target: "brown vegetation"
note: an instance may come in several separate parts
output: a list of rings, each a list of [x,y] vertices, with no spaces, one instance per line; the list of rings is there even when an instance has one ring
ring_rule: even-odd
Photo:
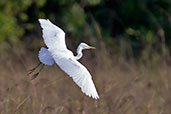
[[[51,67],[46,66],[40,74],[35,80],[31,81],[27,73],[28,69],[34,67],[38,62],[37,57],[37,53],[29,52],[20,57],[14,54],[13,53],[11,57],[1,58],[0,73],[0,114],[171,114],[171,83],[170,85],[171,78],[171,73],[170,66],[165,64],[161,63],[155,66],[140,64],[142,65],[138,65],[133,61],[126,61],[125,59],[121,58],[114,57],[110,58],[106,50],[101,48],[94,51],[84,51],[84,57],[80,60],[90,71],[97,89],[100,96],[100,100],[95,100],[86,96],[81,92],[79,88],[65,73],[61,71],[57,65],[54,65]]]

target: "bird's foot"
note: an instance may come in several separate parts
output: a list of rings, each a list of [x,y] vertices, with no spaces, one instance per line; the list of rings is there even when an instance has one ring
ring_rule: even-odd
[[[31,80],[35,79],[39,74],[39,72],[31,76]]]
[[[44,66],[44,64],[43,64],[38,72],[31,76],[31,80],[35,79],[40,73],[42,70]],[[30,70],[29,69],[28,75],[35,71],[36,69],[41,63],[39,64],[34,68]]]
[[[35,71],[41,64],[40,62],[38,65],[28,71],[28,75],[29,75]]]
[[[35,71],[36,69],[37,68],[33,68],[28,71],[28,75]]]

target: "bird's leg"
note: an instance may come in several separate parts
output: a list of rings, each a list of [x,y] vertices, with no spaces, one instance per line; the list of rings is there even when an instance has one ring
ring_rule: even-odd
[[[44,66],[44,64],[43,64],[39,71],[31,77],[31,80],[35,79],[40,73],[42,70]]]
[[[42,63],[41,62],[33,68],[28,71],[28,75],[35,71]]]

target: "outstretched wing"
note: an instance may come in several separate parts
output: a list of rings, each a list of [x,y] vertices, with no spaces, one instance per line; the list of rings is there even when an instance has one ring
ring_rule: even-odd
[[[39,52],[39,56],[38,54],[39,59],[43,64],[48,65],[50,66],[54,64],[54,60],[51,55],[51,54],[46,48],[42,47],[41,48]]]
[[[40,25],[42,29],[43,38],[45,43],[49,49],[60,49],[58,48],[62,49],[66,48],[65,39],[65,35],[64,31],[52,23],[47,19],[48,20],[44,19],[39,19]]]
[[[94,84],[91,76],[87,69],[80,63],[76,60],[72,58],[54,58],[56,63],[57,63],[60,68],[71,77],[72,77],[72,78],[77,85],[81,88],[82,92],[89,96],[90,97],[94,98],[95,99],[99,99],[99,97]]]

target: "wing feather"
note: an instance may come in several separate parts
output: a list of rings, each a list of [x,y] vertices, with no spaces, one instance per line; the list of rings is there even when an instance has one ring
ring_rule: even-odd
[[[48,20],[44,19],[39,19],[39,22],[42,29],[42,32],[43,36],[42,34],[45,43],[49,49],[60,49],[58,48],[62,49],[66,49],[65,38],[65,32],[61,29],[52,23],[47,19]]]
[[[40,61],[47,65],[49,64],[51,65],[55,61],[61,69],[71,77],[72,77],[73,81],[81,88],[82,92],[86,94],[86,95],[95,99],[99,99],[99,97],[94,84],[91,76],[87,69],[80,63],[75,59],[72,53],[67,50],[65,42],[65,35],[64,31],[52,23],[48,20],[44,19],[39,19],[40,25],[42,29],[42,34],[44,41],[48,48],[48,50],[43,48],[41,49],[39,53],[39,57]],[[45,56],[44,55],[43,57],[44,53],[46,53]],[[45,52],[48,51],[48,53]],[[46,56],[49,55],[51,56]]]
[[[94,84],[91,76],[87,69],[80,63],[76,60],[71,58],[59,58],[61,59],[54,58],[56,63],[57,63],[60,68],[71,77],[72,77],[73,81],[81,88],[82,92],[86,94],[86,95],[95,99],[98,99],[99,97]]]

